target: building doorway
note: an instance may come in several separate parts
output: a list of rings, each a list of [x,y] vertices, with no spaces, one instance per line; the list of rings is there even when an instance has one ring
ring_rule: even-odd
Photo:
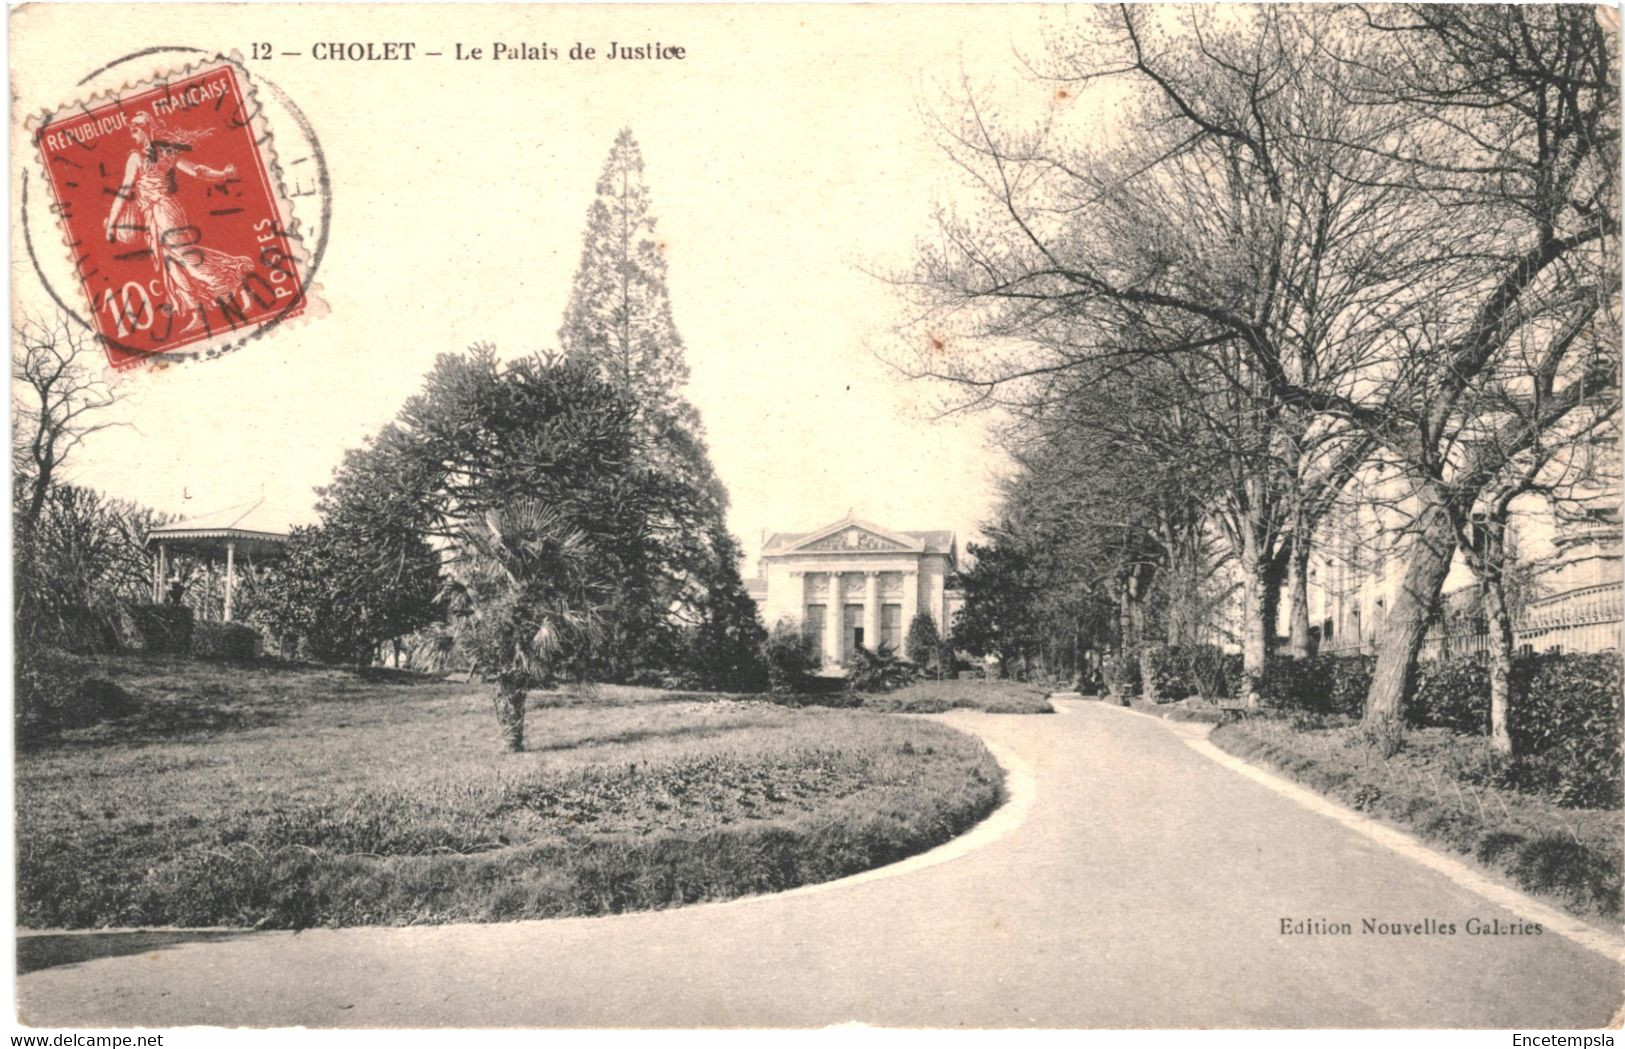
[[[843,663],[850,661],[857,648],[864,646],[864,605],[848,604],[843,607],[843,632],[841,658]]]

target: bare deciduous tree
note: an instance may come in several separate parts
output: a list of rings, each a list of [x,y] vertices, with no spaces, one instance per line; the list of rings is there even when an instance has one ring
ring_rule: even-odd
[[[1398,163],[1378,149],[1406,114],[1354,104],[1341,66],[1325,60],[1340,13],[1259,7],[1220,17],[1194,8],[1175,12],[1124,7],[1102,11],[1080,39],[1057,39],[1045,73],[1080,93],[1104,81],[1137,92],[1119,137],[1095,136],[1051,118],[1024,132],[1001,126],[977,98],[968,97],[962,122],[941,124],[943,144],[987,205],[967,218],[950,212],[901,283],[916,294],[922,312],[899,363],[908,372],[958,385],[968,405],[997,404],[1027,412],[1063,387],[1058,375],[1086,384],[1140,359],[1155,358],[1203,421],[1201,438],[1172,454],[1198,460],[1226,483],[1213,500],[1240,575],[1245,602],[1243,649],[1248,672],[1260,674],[1272,648],[1281,583],[1297,567],[1298,645],[1307,654],[1307,600],[1301,576],[1314,528],[1363,458],[1370,442],[1345,413],[1328,411],[1305,390],[1341,401],[1383,396],[1388,386],[1369,377],[1393,366],[1378,321],[1402,307],[1414,268],[1428,255],[1428,216],[1392,177]]]
[[[102,379],[103,357],[90,332],[75,326],[69,318],[59,316],[51,320],[27,319],[13,325],[12,359],[13,471],[18,497],[16,528],[24,532],[38,523],[52,485],[60,480],[59,471],[68,457],[89,435],[118,424],[102,415],[114,402],[112,390]]]
[[[1305,401],[1358,420],[1403,466],[1415,488],[1416,518],[1404,577],[1385,624],[1365,716],[1369,725],[1394,727],[1413,684],[1416,662],[1432,611],[1475,507],[1552,434],[1594,408],[1598,392],[1617,389],[1617,347],[1600,354],[1618,290],[1618,84],[1615,37],[1588,7],[1415,5],[1372,12],[1366,22],[1386,43],[1382,63],[1363,65],[1362,103],[1415,114],[1390,141],[1374,147],[1401,166],[1399,184],[1448,219],[1432,259],[1418,275],[1405,313],[1387,319],[1396,361],[1392,394],[1375,405],[1306,392]],[[1597,382],[1598,361],[1614,379]]]

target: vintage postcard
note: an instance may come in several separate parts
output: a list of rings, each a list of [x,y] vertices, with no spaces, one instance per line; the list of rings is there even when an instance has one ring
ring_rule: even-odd
[[[182,1029],[476,1029],[1481,1030],[1572,1033],[1523,1045],[1612,1046],[1625,1002],[1622,884],[1620,87],[1618,9],[1580,5],[29,4],[9,8],[12,496],[13,1028],[27,1037],[110,1031],[142,1046]]]

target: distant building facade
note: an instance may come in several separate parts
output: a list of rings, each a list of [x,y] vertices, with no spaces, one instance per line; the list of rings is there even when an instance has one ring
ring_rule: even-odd
[[[884,645],[901,654],[909,625],[920,610],[929,613],[945,637],[963,600],[956,585],[957,545],[953,531],[896,531],[849,516],[814,531],[803,533],[774,533],[764,538],[757,578],[746,583],[768,628],[782,620],[790,622],[813,639],[828,669],[847,663],[858,646],[875,650]]]
[[[1514,617],[1515,644],[1521,651],[1597,652],[1620,648],[1622,595],[1621,528],[1618,510],[1604,502],[1602,512],[1579,519],[1560,517],[1544,500],[1532,497],[1516,504],[1505,542],[1530,569],[1531,591]],[[1407,535],[1370,507],[1359,507],[1322,531],[1312,564],[1309,597],[1311,623],[1318,631],[1322,652],[1374,652],[1404,574]],[[1421,653],[1425,659],[1478,653],[1488,645],[1487,625],[1472,620],[1477,607],[1477,582],[1459,553],[1443,588],[1441,620],[1431,627]],[[1290,611],[1282,607],[1282,626]]]

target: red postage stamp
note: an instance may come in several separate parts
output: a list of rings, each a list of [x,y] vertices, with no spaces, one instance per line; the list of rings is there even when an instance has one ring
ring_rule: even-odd
[[[83,319],[106,348],[111,365],[121,369],[160,357],[195,356],[238,344],[269,327],[313,311],[301,236],[279,182],[280,174],[246,77],[231,60],[220,59],[177,75],[64,109],[35,123],[32,130],[87,313]]]

